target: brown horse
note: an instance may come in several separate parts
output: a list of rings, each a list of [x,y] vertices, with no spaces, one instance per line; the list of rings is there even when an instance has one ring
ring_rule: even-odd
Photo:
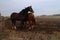
[[[33,13],[28,13],[28,16],[25,24],[28,24],[28,28],[29,30],[34,28],[36,24],[35,18]]]
[[[17,20],[21,21],[21,27],[23,27],[24,23],[27,19],[28,15],[28,11],[29,12],[35,13],[34,12],[31,6],[28,7],[24,9],[18,13],[14,12],[13,14],[12,12],[10,19],[11,17],[12,25],[14,26],[16,26],[16,21],[19,21]],[[15,27],[15,28],[16,28],[17,27]]]

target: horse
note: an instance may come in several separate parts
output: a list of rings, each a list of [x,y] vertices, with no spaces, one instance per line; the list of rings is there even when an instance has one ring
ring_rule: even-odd
[[[20,13],[13,12],[10,17],[12,22],[12,25],[15,26],[15,27],[12,27],[16,29],[16,25],[16,21],[21,21],[21,28],[24,24],[24,23],[26,20],[28,16],[28,12],[30,12],[34,13],[33,8],[32,10],[32,6],[29,6],[27,7],[19,12]]]
[[[35,18],[33,13],[28,13],[28,16],[26,21],[25,24],[27,24],[26,27],[28,24],[28,27],[27,27],[29,30],[34,29],[34,28],[36,24]]]

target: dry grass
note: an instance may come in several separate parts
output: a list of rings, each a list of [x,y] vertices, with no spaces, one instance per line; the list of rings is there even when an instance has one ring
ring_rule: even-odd
[[[54,19],[53,21],[51,18],[49,19],[48,18],[36,18],[36,22],[37,24],[36,24],[36,28],[30,31],[23,30],[22,32],[20,29],[18,32],[17,30],[11,30],[12,25],[11,22],[9,18],[4,18],[3,20],[0,21],[0,40],[60,40],[60,32],[58,30],[60,28],[60,22],[59,22],[59,19],[58,20],[57,19],[56,20]],[[54,28],[52,29],[52,28]],[[54,31],[55,30],[55,31]],[[56,31],[57,30],[57,31]]]

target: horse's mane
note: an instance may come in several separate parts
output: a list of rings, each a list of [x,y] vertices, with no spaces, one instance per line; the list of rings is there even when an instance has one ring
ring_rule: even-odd
[[[27,11],[25,9],[29,8],[27,7],[23,9],[18,13],[22,13],[23,11]]]
[[[26,12],[28,11],[26,9],[28,8],[25,8],[19,12],[20,15],[25,16],[28,14]]]
[[[26,10],[24,9],[22,10],[18,13],[22,13],[22,11]]]

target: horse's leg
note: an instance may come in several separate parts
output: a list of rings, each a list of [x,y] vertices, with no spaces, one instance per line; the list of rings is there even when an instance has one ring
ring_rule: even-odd
[[[33,21],[29,21],[29,27],[30,25],[29,29],[31,29],[29,30],[34,29],[35,26],[33,25],[35,25]]]
[[[33,17],[32,21],[35,26],[36,24],[35,17],[34,19]]]
[[[24,25],[23,23],[25,29],[26,27],[27,29],[26,24],[27,26],[27,21],[24,21]]]
[[[36,20],[34,19],[32,20],[34,28],[34,30],[37,26],[36,25]]]
[[[36,23],[35,19],[31,20],[30,19],[30,23],[31,29],[35,29],[36,25]]]
[[[32,24],[31,21],[27,21],[29,22],[29,30],[33,29],[32,28]]]
[[[12,21],[12,30],[14,26],[14,20],[10,20]]]
[[[29,21],[26,21],[25,23],[25,27],[28,28],[29,28],[30,24],[29,25]]]
[[[22,20],[19,28],[18,26],[18,29],[23,29],[24,23]]]
[[[16,29],[16,20],[12,20],[12,25],[13,25],[12,29]]]

